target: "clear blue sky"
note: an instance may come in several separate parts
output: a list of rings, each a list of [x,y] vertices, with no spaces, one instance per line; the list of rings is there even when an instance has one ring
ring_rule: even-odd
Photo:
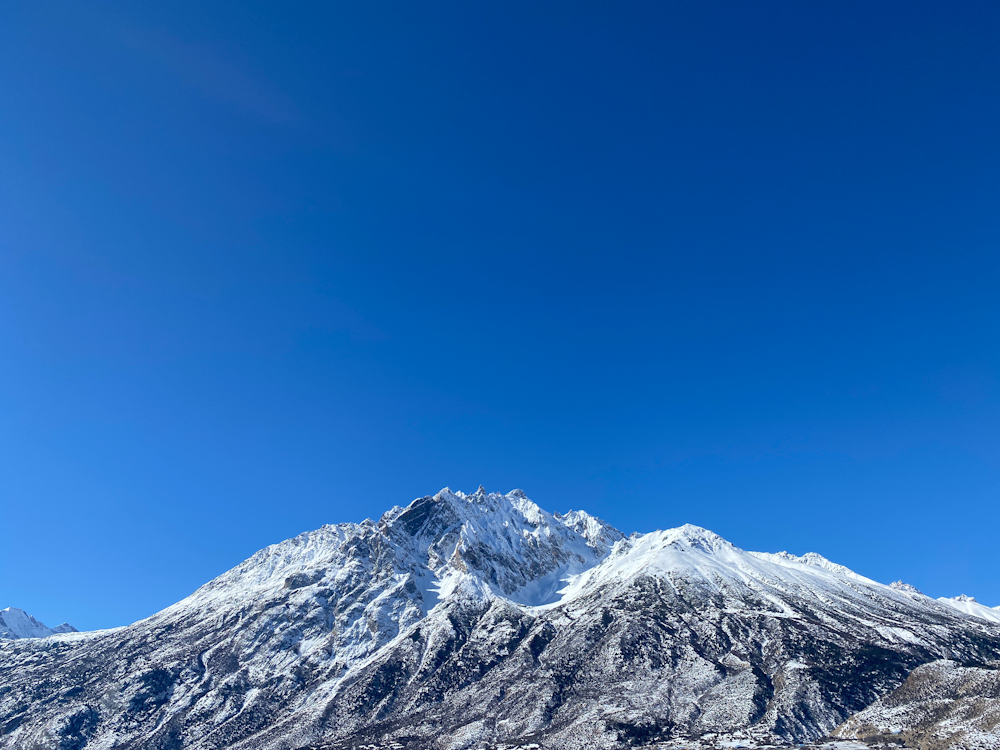
[[[265,545],[326,523],[357,521],[441,488],[524,489],[547,510],[588,509],[630,532],[696,522],[749,549],[819,552],[885,583],[900,577],[934,596],[966,593],[1000,606],[997,554],[1000,506],[1000,3],[752,3],[7,3],[0,15],[0,603],[88,629],[129,623],[168,605]]]

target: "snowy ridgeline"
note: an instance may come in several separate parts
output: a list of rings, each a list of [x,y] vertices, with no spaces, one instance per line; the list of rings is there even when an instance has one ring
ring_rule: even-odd
[[[77,629],[67,623],[63,623],[55,628],[48,627],[21,609],[9,607],[0,611],[0,639],[42,638],[57,634],[77,632]]]
[[[968,615],[993,622],[1000,623],[1000,606],[992,608],[978,603],[975,598],[964,595],[948,598],[939,598],[938,601],[942,602]]]
[[[0,748],[43,747],[65,740],[80,748],[183,747],[205,749],[375,746],[449,750],[537,744],[542,748],[659,746],[681,737],[693,747],[752,738],[754,743],[816,741],[837,730],[841,744],[918,726],[886,724],[911,673],[925,664],[945,695],[961,669],[973,669],[986,695],[992,687],[992,664],[1000,664],[1000,613],[965,597],[935,601],[903,582],[885,586],[815,554],[745,552],[709,530],[690,525],[631,537],[583,511],[550,515],[520,492],[488,493],[481,487],[473,494],[444,490],[387,511],[378,521],[326,526],[266,548],[175,605],[127,628],[55,638],[14,640],[0,648],[0,672],[10,676],[0,697]],[[992,710],[982,710],[975,722],[992,721]],[[871,707],[864,722],[844,723]]]
[[[629,537],[607,523],[582,511],[549,514],[516,489],[506,495],[487,493],[481,486],[475,494],[458,493],[446,488],[435,495],[417,499],[405,508],[396,506],[375,522],[326,526],[265,549],[199,590],[185,602],[232,598],[309,579],[320,567],[328,578],[344,560],[340,552],[373,535],[380,548],[374,558],[351,564],[380,564],[383,555],[392,555],[393,580],[384,580],[385,585],[406,581],[418,590],[411,616],[422,618],[439,603],[455,596],[505,600],[521,607],[544,608],[564,605],[589,590],[651,573],[668,573],[707,582],[721,591],[729,584],[763,590],[775,587],[785,591],[857,590],[858,586],[871,587],[890,600],[917,602],[939,613],[942,605],[970,616],[1000,623],[1000,608],[989,608],[966,596],[932,600],[906,583],[880,584],[816,554],[763,553],[743,551],[711,531],[691,525]]]
[[[607,523],[583,511],[548,514],[517,489],[504,496],[481,489],[470,495],[446,488],[434,496],[420,498],[405,508],[396,506],[381,518],[376,526],[395,542],[394,557],[420,592],[417,615],[422,617],[440,601],[460,591],[478,596],[503,598],[517,605],[535,607],[562,604],[586,587],[633,577],[651,570],[673,570],[683,561],[669,552],[679,543],[689,543],[698,551],[712,553],[709,559],[692,565],[689,572],[720,579],[750,577],[782,581],[800,589],[804,579],[822,588],[832,580],[845,579],[880,585],[813,552],[804,554],[743,552],[712,532],[689,524],[675,529],[628,537]],[[230,598],[244,590],[280,585],[321,561],[336,563],[336,549],[377,524],[369,522],[328,526],[267,548],[201,589]],[[78,631],[66,622],[52,629],[18,608],[0,609],[0,639],[37,638]],[[936,600],[966,615],[1000,624],[1000,607],[990,608],[964,595]],[[914,587],[899,580],[888,587],[906,596],[924,596]]]

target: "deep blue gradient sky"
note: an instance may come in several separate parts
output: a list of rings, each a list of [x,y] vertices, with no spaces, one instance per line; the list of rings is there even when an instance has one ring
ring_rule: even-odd
[[[66,620],[86,629],[124,624],[154,613],[264,546],[325,523],[357,521],[441,488],[524,490],[548,510],[587,509],[632,532],[696,522],[748,549],[820,553],[885,583],[900,577],[934,596],[966,593],[1000,606],[1000,25],[998,3],[802,3],[116,3],[36,2],[4,5],[0,37],[0,606],[21,606],[51,625]]]

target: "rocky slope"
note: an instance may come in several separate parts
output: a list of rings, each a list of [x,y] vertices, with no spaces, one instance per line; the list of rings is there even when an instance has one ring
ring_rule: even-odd
[[[963,664],[947,659],[917,667],[902,685],[852,717],[834,732],[839,737],[860,739],[873,743],[889,741],[905,742],[906,746],[928,750],[951,748],[958,750],[1000,750],[1000,661],[992,664]]]
[[[914,668],[944,659],[984,663],[1000,658],[1000,627],[908,589],[881,585],[815,555],[745,553],[707,530],[691,526],[629,538],[582,511],[552,516],[519,492],[488,494],[482,488],[470,495],[446,490],[389,511],[378,521],[329,526],[267,548],[172,607],[125,629],[7,642],[0,646],[0,748],[238,748],[270,750],[312,747],[478,748],[507,744],[558,748],[639,746],[684,737],[739,737],[764,741],[804,741],[821,737],[904,684]]]

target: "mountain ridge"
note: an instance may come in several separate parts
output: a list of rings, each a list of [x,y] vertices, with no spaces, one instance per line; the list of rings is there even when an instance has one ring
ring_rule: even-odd
[[[59,634],[78,632],[76,628],[65,622],[54,628],[50,628],[23,610],[15,607],[8,607],[0,611],[0,640],[8,640],[28,638],[41,638]]]
[[[745,735],[782,742],[815,740],[901,686],[916,667],[943,659],[984,663],[1000,660],[1000,626],[913,591],[879,584],[814,554],[746,553],[711,531],[691,525],[631,537],[583,511],[550,515],[518,489],[502,495],[480,489],[470,494],[444,489],[360,523],[331,525],[270,545],[153,617],[113,631],[7,642],[0,649],[0,667],[13,676],[0,698],[0,747],[284,749],[369,745],[466,749],[530,741],[553,748],[637,746],[678,737]]]

